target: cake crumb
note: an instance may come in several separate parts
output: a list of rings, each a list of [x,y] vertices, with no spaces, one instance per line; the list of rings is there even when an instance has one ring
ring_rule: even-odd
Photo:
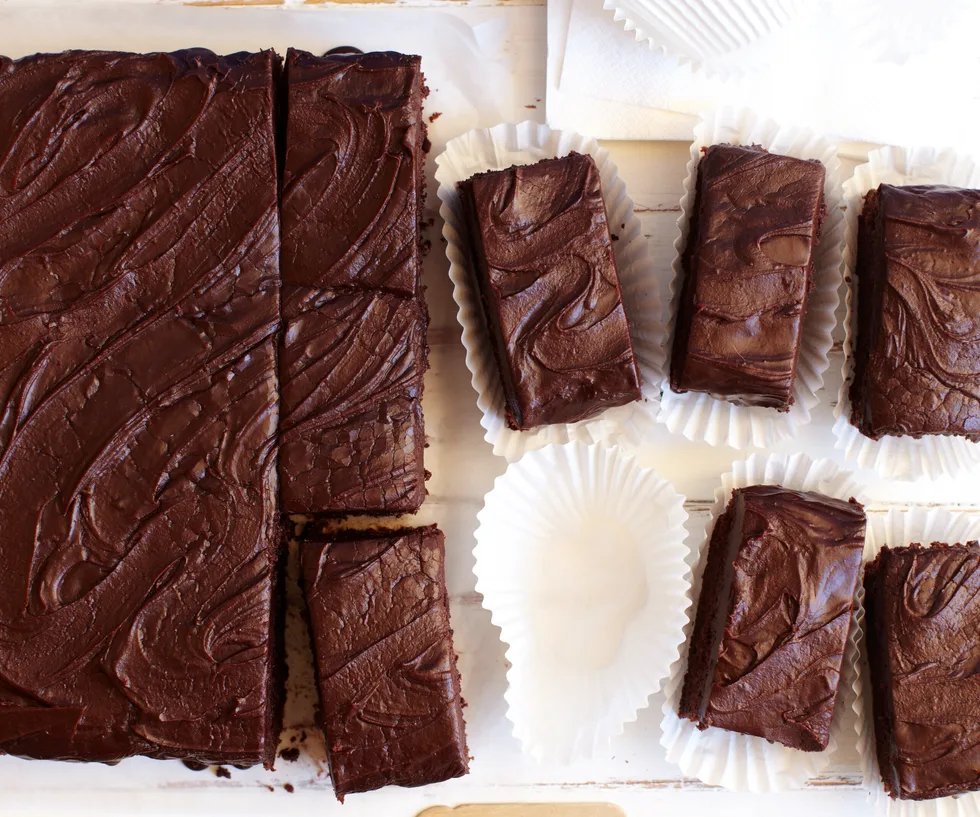
[[[620,239],[619,238],[618,234],[612,233],[611,232],[611,237],[612,241],[617,241]]]
[[[438,119],[442,114],[441,112],[433,112],[428,118],[428,122],[432,123]]]
[[[279,756],[283,759],[289,762],[295,762],[298,760],[300,753],[298,748],[292,747],[281,749]]]
[[[215,771],[215,774],[218,778],[231,779],[232,776],[230,770],[223,766],[218,766]]]
[[[267,784],[263,784],[268,791],[273,792],[275,791],[275,788],[271,785]]]
[[[284,786],[285,791],[289,793],[294,793],[295,790],[293,785],[290,783],[285,783]]]
[[[527,109],[536,109],[537,107],[537,105],[533,104],[528,104],[524,106]]]

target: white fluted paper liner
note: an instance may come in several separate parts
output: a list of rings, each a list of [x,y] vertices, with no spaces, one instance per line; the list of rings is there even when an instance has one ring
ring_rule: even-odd
[[[660,50],[683,64],[690,64],[693,70],[703,68],[712,74],[723,76],[738,73],[738,63],[726,57],[781,29],[805,7],[805,0],[605,0],[603,8],[614,11],[614,20],[624,23],[626,31],[633,31],[638,42],[646,41],[652,50]]]
[[[751,446],[766,447],[798,435],[800,428],[809,422],[829,363],[828,354],[832,346],[839,297],[844,221],[841,209],[842,197],[838,179],[839,167],[835,145],[809,130],[779,124],[758,117],[751,111],[723,108],[707,116],[695,130],[677,225],[679,234],[675,242],[670,318],[667,331],[672,340],[683,279],[682,254],[687,242],[694,203],[698,164],[702,148],[713,144],[760,145],[773,153],[804,159],[819,159],[826,169],[824,198],[827,212],[815,252],[812,289],[807,302],[797,374],[793,389],[794,402],[786,413],[768,408],[738,406],[699,392],[675,393],[664,383],[659,419],[673,432],[680,433],[689,439],[741,449]]]
[[[449,142],[437,161],[436,177],[450,268],[466,360],[481,413],[486,440],[493,445],[494,453],[513,463],[528,451],[575,440],[590,443],[602,440],[637,445],[656,423],[664,368],[664,317],[657,279],[642,228],[614,164],[596,141],[568,131],[559,131],[531,122],[473,130]],[[601,188],[611,232],[618,237],[613,246],[623,298],[640,375],[642,400],[627,405],[608,409],[595,418],[572,424],[557,424],[519,432],[506,426],[504,396],[467,250],[465,222],[455,184],[481,172],[534,163],[540,159],[564,156],[572,152],[592,155],[600,172]]]
[[[876,753],[870,683],[865,649],[852,654],[853,708],[857,716],[858,746],[861,758],[865,785],[871,790],[875,813],[883,817],[974,817],[980,813],[980,793],[972,793],[924,801],[894,800],[887,795],[881,780]],[[869,514],[865,551],[865,561],[872,561],[884,545],[899,547],[917,543],[927,545],[934,542],[959,543],[980,539],[980,514],[956,513],[940,508],[913,507],[907,510],[892,509],[886,514]],[[863,587],[859,594],[859,609],[856,628],[859,640],[864,631]]]
[[[836,746],[840,715],[849,698],[847,680],[841,680],[828,749],[822,752],[804,752],[756,737],[712,727],[702,731],[691,721],[677,715],[687,663],[689,640],[693,627],[710,538],[716,522],[727,506],[735,489],[758,484],[780,485],[795,490],[812,491],[843,500],[862,499],[861,490],[853,475],[828,459],[813,460],[803,454],[766,456],[756,453],[747,459],[733,463],[733,471],[723,476],[701,544],[692,556],[683,643],[665,687],[661,743],[667,751],[667,760],[678,765],[685,777],[695,777],[708,784],[721,786],[734,791],[767,792],[798,788],[825,769]],[[851,666],[858,651],[853,625],[843,667]]]
[[[659,688],[678,650],[684,616],[686,537],[684,499],[668,482],[613,446],[572,443],[531,452],[498,478],[478,516],[475,553],[476,588],[507,646],[507,715],[524,750],[540,761],[568,762],[600,756]]]
[[[843,379],[835,412],[834,431],[837,449],[843,449],[846,460],[862,468],[869,468],[888,478],[901,479],[933,478],[943,475],[954,475],[980,468],[980,445],[962,437],[931,435],[920,438],[889,436],[876,441],[864,435],[850,422],[851,406],[849,391],[853,376],[853,357],[857,328],[857,300],[856,273],[858,222],[865,194],[883,183],[896,185],[941,184],[967,188],[980,188],[980,166],[970,157],[946,149],[886,147],[871,151],[868,162],[857,167],[852,178],[843,185],[846,210],[846,236],[845,265],[848,282],[846,304]]]

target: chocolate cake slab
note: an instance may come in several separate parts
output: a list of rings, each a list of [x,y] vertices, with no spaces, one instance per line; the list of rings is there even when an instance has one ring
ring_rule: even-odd
[[[980,191],[937,186],[898,187],[884,184],[867,194],[859,223],[857,270],[857,335],[855,347],[855,375],[850,391],[852,407],[851,422],[873,440],[888,435],[961,435],[980,442],[980,267]]]
[[[604,409],[640,399],[639,377],[623,303],[597,168],[592,157],[573,153],[562,158],[543,160],[535,164],[479,174],[458,186],[467,221],[472,262],[505,395],[507,423],[511,428],[524,430],[553,423],[569,423],[593,417]]]
[[[980,545],[973,541],[967,544],[883,548],[865,570],[866,634],[878,762],[885,788],[893,798],[921,800],[980,790],[980,678],[976,669],[980,664],[980,644],[975,637],[980,623]]]
[[[425,439],[421,400],[426,359],[426,311],[416,300],[380,292],[348,294],[286,286],[282,295],[284,327],[279,363],[282,382],[280,460],[282,510],[287,513],[342,514],[364,512],[392,514],[417,511],[425,496],[423,454]]]
[[[739,405],[788,409],[791,404],[808,294],[812,284],[814,254],[824,213],[823,192],[825,170],[820,162],[772,154],[758,147],[720,144],[707,147],[699,163],[694,206],[687,243],[682,256],[683,276],[671,356],[670,382],[673,392],[702,392]]]
[[[166,54],[71,52],[0,62],[0,373],[0,752],[35,758],[112,762],[131,755],[244,765],[273,762],[279,732],[277,578],[281,548],[276,509],[276,430],[278,411],[275,338],[279,323],[278,225],[272,82],[279,60],[270,52],[224,56],[195,50]]]
[[[424,187],[425,127],[422,116],[425,89],[419,57],[388,52],[318,56],[290,48],[286,60],[286,138],[282,200],[282,271],[284,283],[320,289],[380,289],[408,296],[421,295],[422,245],[421,224]]]
[[[425,528],[350,532],[309,538],[301,543],[301,579],[306,597],[320,700],[319,717],[326,739],[332,780],[337,798],[390,785],[420,786],[461,776],[468,772],[468,757],[445,580],[443,534],[433,525]]]
[[[821,751],[827,747],[863,552],[866,518],[861,504],[775,486],[760,485],[737,489],[715,526],[708,549],[679,712],[703,729],[712,726],[761,737],[804,751]]]

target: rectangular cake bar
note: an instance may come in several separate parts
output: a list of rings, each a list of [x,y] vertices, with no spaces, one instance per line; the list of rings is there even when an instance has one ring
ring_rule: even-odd
[[[562,158],[542,160],[535,164],[479,174],[458,185],[468,227],[472,262],[505,395],[508,426],[523,430],[547,424],[574,422],[594,416],[602,410],[640,399],[639,379],[601,192],[599,172],[591,156],[573,153]]]
[[[417,510],[425,496],[424,473],[421,466],[425,441],[420,399],[426,362],[426,310],[415,300],[382,292],[347,294],[287,286],[282,295],[284,330],[279,363],[282,382],[282,419],[280,439],[282,509],[287,513],[314,513],[332,510],[397,513]]]
[[[866,632],[878,762],[885,788],[893,798],[921,800],[980,790],[980,644],[976,638],[980,623],[980,545],[972,541],[967,544],[883,548],[865,571]]]
[[[980,442],[980,268],[980,191],[937,186],[896,187],[884,184],[868,193],[859,220],[857,330],[854,379],[851,386],[852,422],[866,435],[875,439],[888,435],[958,434]]]
[[[286,62],[286,142],[282,199],[282,265],[285,330],[280,350],[283,413],[280,470],[282,509],[287,513],[342,515],[356,513],[387,515],[417,511],[425,497],[424,430],[421,402],[423,373],[427,367],[427,314],[421,288],[422,257],[421,210],[424,194],[424,86],[418,57],[387,53],[317,56],[290,49]]]
[[[708,549],[679,712],[703,729],[712,726],[761,737],[806,751],[820,751],[827,747],[863,550],[866,520],[862,505],[775,486],[759,485],[735,490],[727,508],[715,525]]]
[[[682,256],[683,281],[675,324],[670,373],[671,389],[676,392],[701,392],[741,405],[787,409],[792,403],[807,297],[812,285],[814,254],[824,213],[823,194],[825,171],[820,162],[771,154],[758,147],[720,144],[706,148],[699,164],[695,200],[687,244]]]
[[[306,596],[320,701],[319,718],[326,737],[332,780],[337,798],[390,785],[419,786],[461,776],[468,771],[468,757],[445,580],[443,534],[433,525],[426,528],[317,534],[303,541],[301,549],[301,578]]]
[[[0,751],[33,758],[112,762],[131,755],[186,759],[201,763],[273,764],[279,733],[278,529],[276,467],[278,397],[275,340],[279,325],[279,242],[272,83],[278,60],[271,52],[220,57],[200,49],[166,54],[71,52],[0,61],[0,478]]]
[[[421,295],[422,250],[420,225],[424,195],[425,126],[421,115],[425,90],[419,57],[387,52],[317,56],[290,48],[286,59],[287,107],[282,199],[282,274],[284,284],[321,289],[386,290],[406,296]]]

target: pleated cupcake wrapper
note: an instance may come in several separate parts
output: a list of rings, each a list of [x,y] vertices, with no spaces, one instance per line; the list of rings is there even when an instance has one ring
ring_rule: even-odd
[[[880,817],[974,817],[980,813],[980,793],[972,793],[923,801],[894,800],[887,795],[882,782],[876,754],[870,679],[865,645],[862,638],[865,628],[864,593],[862,588],[859,593],[856,635],[863,647],[851,656],[853,696],[853,708],[857,716],[858,744],[865,785],[871,790],[874,813]],[[865,553],[865,562],[873,560],[883,546],[900,547],[915,543],[928,545],[933,542],[960,543],[980,539],[980,514],[951,512],[941,508],[914,507],[907,510],[894,509],[885,514],[869,514]]]
[[[689,64],[693,70],[704,70],[709,74],[725,77],[741,74],[738,60],[732,59],[733,55],[786,25],[805,8],[805,0],[605,0],[604,9],[613,11],[615,21],[622,22],[627,32],[634,32],[637,42],[646,42],[653,51],[659,50],[683,64]]]
[[[693,628],[710,537],[717,519],[724,511],[735,489],[758,484],[780,485],[794,490],[815,491],[827,496],[847,500],[853,497],[862,502],[861,490],[853,475],[829,460],[813,460],[803,454],[767,456],[756,454],[734,463],[731,472],[723,476],[701,544],[693,553],[683,641],[678,659],[673,663],[665,689],[661,742],[667,751],[667,760],[677,765],[685,777],[695,777],[708,784],[722,786],[733,791],[768,792],[799,788],[826,768],[839,739],[853,739],[853,735],[843,736],[840,731],[840,714],[850,702],[850,684],[841,679],[828,749],[822,752],[804,752],[756,737],[712,727],[702,731],[691,721],[677,715],[687,665],[689,640]],[[857,634],[853,626],[842,666],[852,666],[857,656]]]
[[[668,482],[613,446],[571,443],[530,452],[498,478],[478,516],[475,548],[477,587],[507,647],[507,715],[524,751],[538,760],[563,763],[608,755],[610,742],[658,690],[678,652],[684,618],[686,537],[684,499]]]
[[[814,258],[813,287],[807,302],[797,374],[793,389],[794,403],[785,413],[768,408],[739,406],[699,392],[677,393],[670,390],[669,381],[664,382],[659,419],[673,432],[679,433],[691,440],[743,449],[750,446],[766,447],[797,436],[801,427],[810,422],[812,409],[817,405],[832,346],[839,295],[844,224],[836,145],[808,130],[778,124],[758,117],[752,111],[724,108],[706,116],[696,129],[680,206],[671,291],[670,320],[667,331],[672,340],[683,281],[682,254],[688,240],[701,148],[715,144],[759,145],[774,153],[805,159],[819,159],[826,169],[824,200],[826,212]]]
[[[664,369],[663,330],[664,318],[659,286],[642,228],[614,164],[597,142],[571,132],[554,130],[530,121],[474,130],[450,141],[437,160],[436,176],[450,267],[466,359],[487,439],[495,453],[513,463],[529,451],[572,441],[591,443],[601,440],[637,446],[656,424]],[[643,400],[606,410],[595,418],[571,424],[558,424],[517,432],[506,425],[504,395],[468,253],[465,221],[455,185],[477,173],[533,163],[541,159],[564,156],[572,152],[592,155],[600,172],[602,192],[611,232],[619,237],[613,247],[626,311],[640,375]]]
[[[884,183],[896,185],[941,184],[969,188],[980,188],[980,167],[969,157],[948,149],[886,147],[871,151],[868,162],[857,167],[853,176],[843,185],[846,208],[846,238],[845,263],[847,283],[843,378],[835,413],[835,447],[843,450],[847,461],[858,467],[872,469],[886,478],[910,480],[926,477],[931,478],[980,470],[980,445],[961,437],[932,435],[921,438],[890,436],[877,441],[865,436],[850,422],[851,406],[849,390],[853,377],[854,348],[857,330],[857,280],[856,275],[858,220],[866,193]]]

